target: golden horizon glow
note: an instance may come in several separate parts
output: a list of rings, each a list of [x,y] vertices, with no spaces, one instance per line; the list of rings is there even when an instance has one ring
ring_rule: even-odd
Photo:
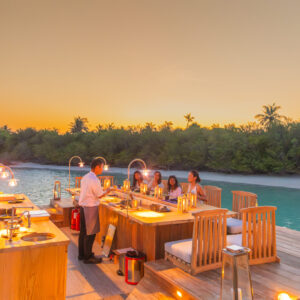
[[[197,123],[207,127],[216,124],[224,125],[233,123],[239,125],[254,121],[254,116],[261,112],[262,105],[275,103],[282,106],[280,113],[298,121],[300,114],[300,91],[299,87],[300,69],[300,41],[298,37],[300,28],[300,0],[290,0],[288,4],[281,0],[265,1],[257,0],[241,2],[237,0],[220,1],[178,0],[152,1],[131,0],[101,1],[64,0],[42,1],[35,0],[19,1],[2,1],[0,13],[0,40],[1,44],[0,69],[0,94],[1,114],[0,127],[6,125],[14,130],[31,126],[37,129],[56,128],[61,132],[67,131],[75,116],[88,117],[90,129],[95,129],[96,125],[113,123],[117,126],[143,125],[148,121],[160,126],[165,121],[172,121],[175,127],[186,127],[183,115],[191,113]]]

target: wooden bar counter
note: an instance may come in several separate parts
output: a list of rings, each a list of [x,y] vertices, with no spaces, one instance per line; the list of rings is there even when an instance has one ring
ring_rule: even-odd
[[[164,245],[166,242],[179,240],[183,239],[192,238],[194,217],[189,213],[177,214],[176,206],[164,201],[159,201],[152,197],[134,194],[138,198],[140,197],[144,200],[168,206],[173,211],[169,212],[153,212],[149,210],[135,211],[129,210],[127,215],[126,209],[121,209],[110,205],[105,199],[112,197],[104,198],[99,207],[100,225],[100,234],[98,234],[96,239],[100,244],[102,236],[106,235],[109,224],[116,226],[116,231],[113,245],[113,249],[115,249],[131,247],[146,254],[147,261],[157,260],[164,257]],[[193,211],[204,209],[215,209],[215,207],[204,205],[200,205]]]
[[[36,242],[23,241],[20,236],[14,237],[12,243],[6,238],[0,237],[0,299],[12,300],[39,299],[65,299],[66,294],[67,251],[69,240],[50,220],[38,221],[32,221],[31,226],[28,233],[22,233],[22,236],[33,232],[54,234],[54,238],[48,240]],[[24,194],[25,201],[21,204],[10,204],[4,201],[0,201],[0,209],[9,208],[13,206],[33,206],[38,209]],[[27,219],[23,224],[27,227]],[[2,229],[4,222],[0,222]]]

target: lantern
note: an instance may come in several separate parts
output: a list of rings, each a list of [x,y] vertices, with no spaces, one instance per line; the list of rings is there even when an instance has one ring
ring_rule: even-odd
[[[222,250],[223,254],[222,272],[221,287],[221,300],[253,300],[253,293],[251,277],[249,267],[248,254],[250,249],[234,245],[232,245]]]
[[[123,190],[125,191],[129,191],[130,189],[130,181],[128,180],[124,180],[123,183]]]
[[[111,180],[109,179],[105,179],[104,182],[104,189],[106,189],[110,188],[111,184]]]
[[[61,200],[61,185],[60,181],[55,181],[54,185],[53,194],[53,199],[57,201],[57,200]],[[73,196],[72,197],[73,199]]]

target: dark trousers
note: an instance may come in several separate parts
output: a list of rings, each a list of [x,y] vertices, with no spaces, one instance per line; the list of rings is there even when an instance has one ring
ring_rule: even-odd
[[[80,231],[78,243],[79,255],[79,257],[84,259],[86,260],[92,257],[92,249],[96,234],[88,235],[86,233],[86,225],[84,213],[84,210],[81,206],[80,208]]]

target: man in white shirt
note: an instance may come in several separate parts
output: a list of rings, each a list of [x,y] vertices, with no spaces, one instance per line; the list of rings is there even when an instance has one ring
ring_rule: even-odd
[[[84,263],[93,264],[101,263],[103,259],[95,257],[92,251],[93,244],[97,233],[100,231],[99,210],[100,198],[101,198],[109,193],[108,189],[105,193],[102,189],[100,180],[97,176],[101,174],[103,170],[103,161],[100,159],[94,159],[91,164],[91,171],[82,178],[81,183],[81,188],[79,201],[80,209],[80,230],[78,246],[79,250],[78,260],[84,260]]]

